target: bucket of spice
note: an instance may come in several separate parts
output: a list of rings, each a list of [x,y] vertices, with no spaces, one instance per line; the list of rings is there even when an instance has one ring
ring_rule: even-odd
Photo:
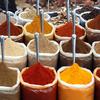
[[[92,52],[91,45],[85,42],[84,42],[78,38],[76,38],[76,63],[77,63],[81,66],[87,68],[92,69],[91,65],[92,63]],[[68,66],[72,64],[73,60],[72,61],[73,56],[73,52],[72,54],[73,50],[72,47],[73,49],[72,44],[72,39],[68,40],[70,41],[61,41],[60,44],[60,65],[63,66],[67,65]]]
[[[19,72],[18,68],[12,68],[10,67],[8,68],[5,63],[0,62],[0,99],[3,100],[20,100],[20,70]]]
[[[66,40],[70,40],[73,32],[73,23],[72,22],[68,22],[64,24],[60,26],[59,26],[56,28],[54,36],[55,36],[55,40],[59,42],[59,41]],[[86,34],[85,29],[79,25],[76,25],[76,34],[79,38],[83,40],[85,38]]]
[[[57,64],[59,51],[59,47],[58,43],[54,41],[50,41],[45,37],[43,35],[39,35],[39,59],[41,63],[47,66],[51,66],[56,68]],[[28,58],[28,64],[29,66],[36,62],[36,55],[35,44],[35,40],[34,39],[30,41],[27,46]]]
[[[37,100],[56,100],[57,84],[57,77],[55,69],[52,67],[45,66],[41,65],[43,64],[37,63],[33,65],[28,68],[24,68],[21,73],[21,84],[22,96],[22,100],[34,100],[32,99]]]
[[[7,67],[11,67],[15,68],[16,67],[20,69],[20,70],[24,67],[26,66],[27,62],[27,51],[26,46],[22,43],[18,43],[13,41],[9,38],[7,38],[4,42],[4,50],[5,58],[5,62],[7,66]],[[2,58],[0,55],[0,60],[1,62]],[[0,50],[0,54],[1,56],[1,52]],[[0,47],[1,49],[1,45]]]
[[[100,67],[97,67],[94,71],[95,83],[95,100],[99,100],[100,98]]]
[[[24,34],[23,27],[20,25],[14,25],[11,21],[10,23],[10,27],[11,35],[11,39],[18,42],[23,42],[23,38]],[[7,22],[6,20],[4,23],[3,22],[1,26],[0,24],[0,35],[4,35],[6,39],[8,36],[8,29],[7,25],[8,27]]]
[[[40,17],[38,16],[37,15],[31,23],[29,23],[25,24],[24,28],[25,32],[25,40],[26,44],[31,40],[33,39],[35,31],[36,32],[41,33],[41,28],[40,25],[41,25],[40,22]],[[49,39],[53,39],[53,35],[55,31],[55,27],[50,23],[48,23],[45,19],[44,22],[44,33],[41,34],[45,34],[43,35],[45,36]]]
[[[94,65],[96,67],[100,66],[100,41],[96,41],[98,42],[93,42],[92,47],[93,51],[93,55]]]
[[[86,27],[87,38],[89,43],[91,43],[95,41],[100,41],[100,22],[99,24],[100,20],[100,14],[93,19],[87,21],[85,25]]]
[[[59,100],[93,100],[94,98],[94,78],[90,70],[83,68],[82,68],[77,64],[76,63],[71,66],[66,67],[66,66],[60,68],[57,73],[58,77],[58,96]]]

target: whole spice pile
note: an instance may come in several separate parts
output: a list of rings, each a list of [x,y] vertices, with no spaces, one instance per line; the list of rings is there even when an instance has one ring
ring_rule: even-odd
[[[9,38],[7,38],[4,43],[4,52],[5,56],[23,56],[25,51],[23,47],[17,43],[13,41]],[[0,49],[0,53],[1,55],[1,51]],[[1,45],[0,47],[1,49]]]
[[[22,33],[22,29],[21,28],[16,26],[11,22],[10,21],[10,26],[11,36],[17,36]],[[0,26],[0,35],[2,35],[7,36],[8,34],[8,28],[7,21],[6,21],[1,25]]]
[[[77,38],[76,39],[76,53],[86,54],[90,52],[91,48],[87,45],[85,44],[87,43],[85,43],[81,40]],[[70,40],[69,41],[64,43],[62,46],[62,48],[64,52],[68,52],[72,53],[73,49],[72,46],[73,48],[72,43],[72,39]]]
[[[67,68],[63,71],[60,73],[61,80],[62,80],[67,83],[72,84],[81,84],[79,85],[85,84],[83,85],[90,83],[92,79],[92,75],[88,72],[87,71],[82,69],[79,65],[75,63],[76,64],[74,64],[68,68]]]
[[[53,82],[53,81],[55,77],[53,70],[51,70],[47,67],[45,67],[41,64],[39,63],[37,63],[33,65],[26,70],[22,75],[24,81],[31,84],[41,85],[45,85]]]
[[[42,53],[55,53],[57,51],[57,47],[47,39],[47,38],[40,34],[39,37],[39,52]],[[32,41],[29,47],[30,49],[31,50],[35,52],[36,51],[35,47],[36,49],[35,44],[35,39],[33,42]]]
[[[100,14],[93,19],[93,20],[88,23],[88,27],[92,29],[100,30]]]
[[[83,14],[82,17],[86,20],[92,19],[96,17],[98,15],[100,15],[100,9],[96,9],[92,10],[90,13],[86,14]]]
[[[87,11],[92,11],[94,8],[91,6],[87,6],[89,5],[85,6],[80,9],[76,10],[76,13],[80,14]]]
[[[0,63],[0,86],[11,87],[16,84],[17,78],[17,72],[15,71],[13,71],[8,68],[7,68],[6,64],[5,64],[1,62]]]
[[[100,54],[100,42],[98,43],[96,43],[94,48],[96,52],[96,53]]]
[[[40,16],[35,16],[34,20],[28,25],[27,26],[26,28],[27,32],[33,33],[34,34],[36,32],[41,33],[41,29],[40,24],[41,26],[40,21]],[[50,24],[45,20],[44,21],[44,34],[47,34],[51,32],[52,30],[52,28]]]
[[[66,23],[63,25],[56,28],[56,34],[63,37],[68,36],[66,37],[71,37],[73,33],[73,23],[71,22],[67,22],[69,23]],[[85,32],[83,29],[76,25],[75,27],[76,29],[76,35],[79,37],[83,36]]]

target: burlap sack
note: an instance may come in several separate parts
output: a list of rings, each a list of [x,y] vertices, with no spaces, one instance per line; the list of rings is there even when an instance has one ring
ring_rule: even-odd
[[[81,66],[87,68],[92,69],[91,65],[92,63],[92,48],[89,53],[86,54],[76,53],[76,63],[77,63]],[[68,41],[61,41],[60,44],[60,66],[65,66],[65,65],[69,66],[70,65],[73,63],[73,57],[72,59],[73,55],[73,54],[68,52],[64,52],[62,48],[62,45]],[[91,45],[87,43],[86,42],[87,46],[89,46],[91,49]]]
[[[94,64],[94,68],[100,66],[100,54],[96,53],[95,48],[96,43],[100,43],[100,41],[96,41],[98,42],[93,42],[92,46],[93,52],[93,56]]]
[[[98,30],[92,29],[88,27],[88,23],[94,19],[90,19],[92,20],[88,20],[85,24],[87,37],[89,43],[91,43],[95,41],[100,41],[100,30]]]
[[[21,83],[22,95],[22,99],[25,100],[34,100],[32,99],[39,100],[56,100],[57,93],[56,89],[57,91],[57,77],[55,69],[51,67],[47,67],[50,69],[54,71],[55,77],[54,81],[52,83],[44,85],[39,85],[31,84],[24,82],[23,78],[22,77],[22,73],[23,75],[24,71],[28,69],[29,68],[24,68],[21,73]]]
[[[57,65],[58,57],[59,51],[59,47],[58,43],[54,42],[56,41],[50,41],[57,47],[57,51],[54,53],[39,53],[39,60],[43,65],[55,67],[56,69]],[[27,46],[28,58],[28,66],[29,66],[35,63],[36,61],[36,52],[31,51],[29,48],[30,45],[33,40],[31,40]]]
[[[27,60],[27,51],[26,46],[22,43],[17,43],[20,44],[24,49],[24,55],[20,56],[15,57],[17,56],[6,56],[4,57],[6,65],[7,65],[7,67],[19,68],[21,71],[25,66],[26,68]],[[2,60],[2,58],[0,54],[0,63]],[[16,53],[17,53],[17,52],[16,51]]]
[[[70,40],[72,38],[70,37],[66,37],[68,36],[64,37],[60,36],[55,33],[57,32],[54,33],[55,39],[58,43],[59,42],[65,40]],[[86,36],[86,31],[83,36],[80,37],[81,40],[84,40]],[[81,26],[77,24],[77,26],[78,26],[84,30],[85,32],[85,29]]]
[[[26,23],[24,27],[25,35],[25,44],[26,44],[31,40],[34,38],[34,33],[31,33],[27,32],[26,28],[28,24],[29,25],[31,23]],[[46,37],[51,40],[53,39],[53,37],[55,30],[55,26],[54,28],[53,24],[49,23],[49,24],[52,28],[52,29],[51,33],[45,34],[43,35]]]
[[[16,71],[17,73],[17,77],[16,84],[14,86],[10,87],[0,86],[0,100],[20,100],[20,72],[18,68],[11,68],[10,67],[11,71]],[[12,77],[13,77],[13,76],[12,75]]]
[[[95,83],[95,100],[99,100],[100,98],[100,77],[97,76],[97,71],[99,70],[100,72],[100,67],[97,67],[94,71]]]
[[[91,72],[89,70],[85,69],[83,70],[87,70],[90,74],[91,73],[92,77],[92,80],[89,84],[85,85],[76,85],[78,84],[74,85],[66,83],[60,79],[60,74],[64,69],[65,71],[66,67],[63,67],[59,69],[57,73],[58,79],[58,96],[59,100],[94,100],[94,78]]]

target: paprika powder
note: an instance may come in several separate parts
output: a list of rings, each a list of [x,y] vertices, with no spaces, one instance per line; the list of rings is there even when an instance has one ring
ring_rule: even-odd
[[[11,36],[17,36],[22,33],[22,29],[21,28],[16,26],[11,22],[10,21],[10,26]],[[2,35],[7,36],[8,34],[8,28],[7,21],[6,21],[1,25],[0,26],[0,35]]]
[[[56,34],[63,37],[71,37],[73,33],[73,23],[72,22],[68,22],[63,25],[56,28]],[[83,36],[85,32],[84,29],[83,29],[76,25],[75,27],[76,29],[76,35],[79,37]]]

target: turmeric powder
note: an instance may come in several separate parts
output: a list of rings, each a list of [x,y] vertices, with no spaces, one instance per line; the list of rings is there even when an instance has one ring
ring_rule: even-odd
[[[80,67],[79,66],[79,65],[75,63],[76,64],[74,64],[70,67],[60,73],[61,80],[62,80],[67,83],[72,84],[85,84],[83,85],[90,83],[92,79],[92,75],[87,71],[83,69]]]
[[[29,32],[34,34],[36,32],[41,33],[40,20],[40,16],[35,16],[34,20],[30,23],[32,24],[27,25],[26,29],[28,33]],[[52,27],[45,19],[44,22],[44,34],[47,34],[51,32],[52,31]]]

